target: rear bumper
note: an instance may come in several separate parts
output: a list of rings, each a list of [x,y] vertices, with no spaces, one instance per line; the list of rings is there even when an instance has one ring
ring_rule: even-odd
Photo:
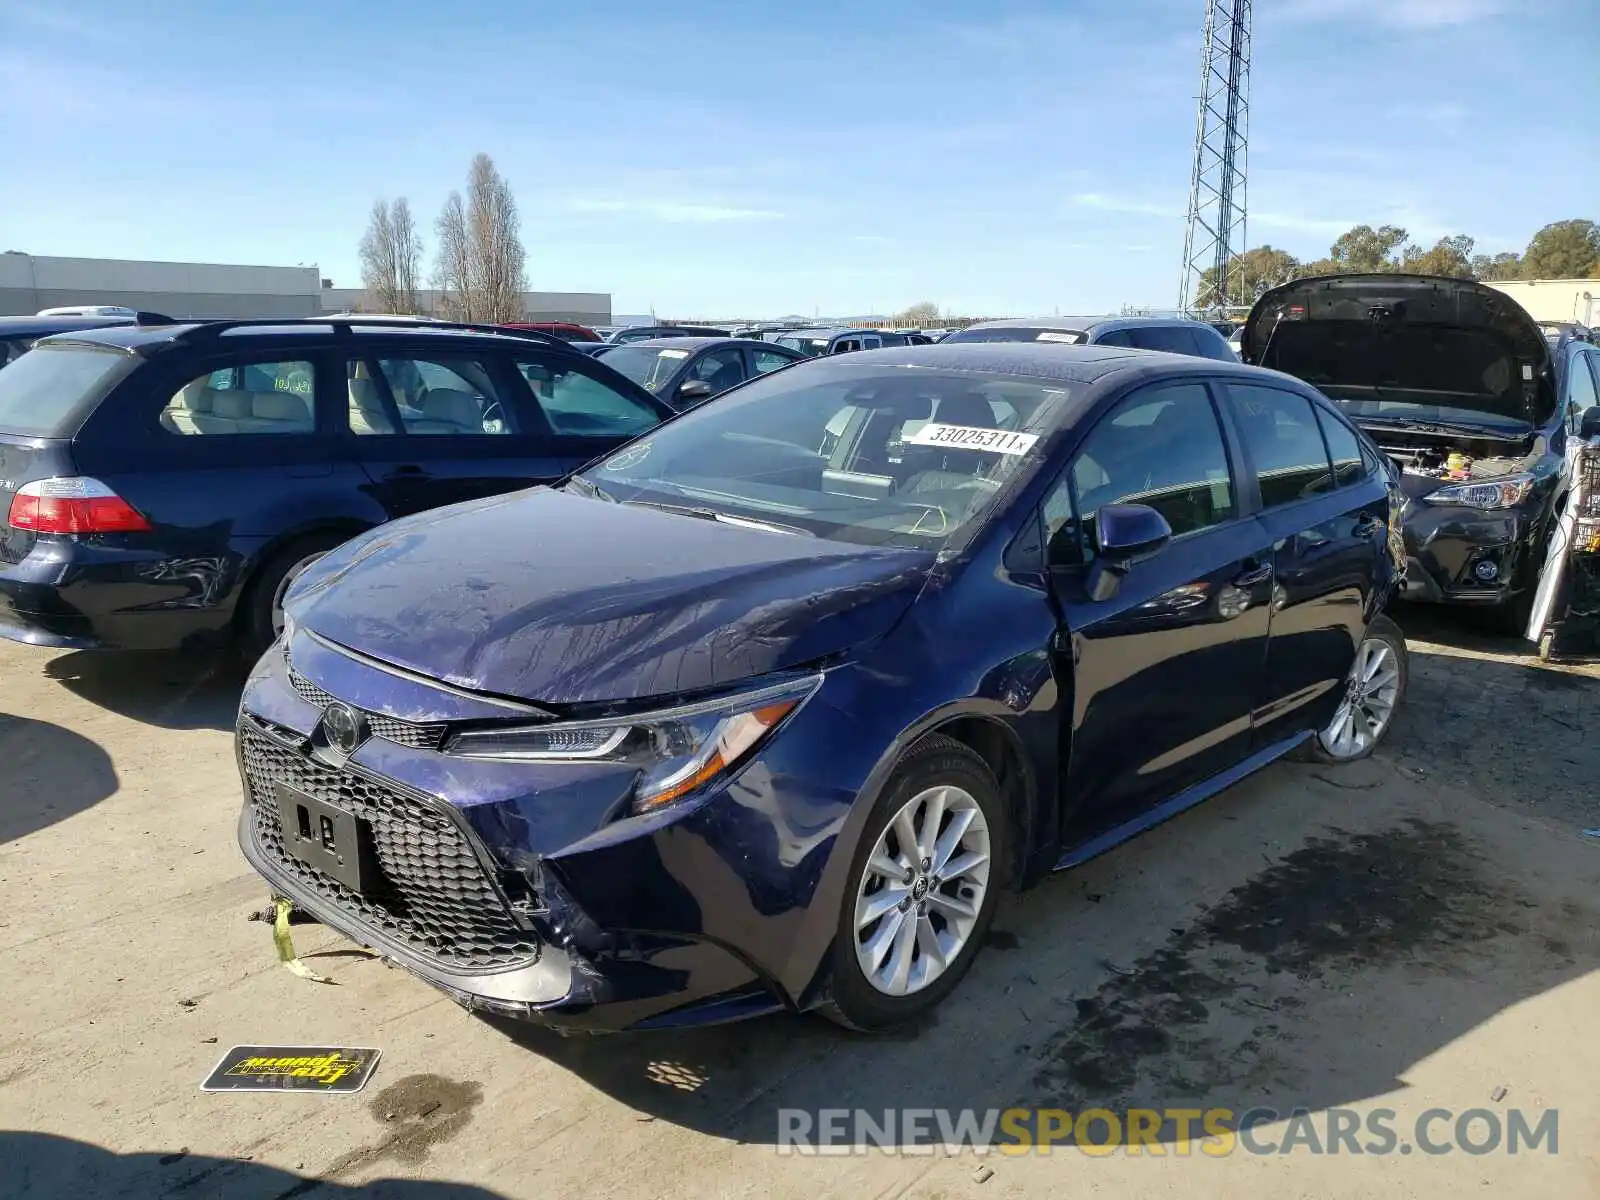
[[[19,563],[0,563],[0,637],[37,646],[77,649],[109,648],[165,650],[220,642],[230,630],[242,557],[235,555],[177,558],[146,550],[132,550],[71,539],[40,539]]]

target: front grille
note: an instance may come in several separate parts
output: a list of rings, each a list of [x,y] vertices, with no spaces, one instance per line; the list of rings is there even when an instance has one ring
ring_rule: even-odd
[[[412,723],[386,715],[364,712],[371,735],[402,745],[418,749],[438,750],[442,744],[447,728],[444,723]],[[291,686],[302,698],[315,707],[325,708],[337,699],[307,679],[290,665],[288,669],[288,676]]]
[[[271,739],[247,716],[241,719],[238,732],[249,792],[256,846],[280,869],[312,893],[421,956],[447,968],[476,970],[525,964],[537,958],[540,947],[532,934],[516,927],[504,902],[456,822],[426,801],[354,771],[329,767]],[[275,789],[280,782],[367,822],[380,872],[361,895],[285,851]]]

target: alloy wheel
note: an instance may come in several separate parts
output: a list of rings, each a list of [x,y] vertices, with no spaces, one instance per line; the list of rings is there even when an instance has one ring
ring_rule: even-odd
[[[895,997],[920,992],[945,972],[967,946],[982,910],[990,879],[991,835],[986,819],[974,796],[957,786],[939,785],[916,794],[893,816],[877,840],[858,885],[854,916],[857,960],[863,975],[876,991]]]
[[[1367,638],[1360,646],[1346,684],[1345,693],[1331,722],[1319,735],[1322,747],[1334,759],[1351,759],[1361,756],[1382,737],[1392,717],[1399,696],[1400,674],[1393,647],[1380,638]]]

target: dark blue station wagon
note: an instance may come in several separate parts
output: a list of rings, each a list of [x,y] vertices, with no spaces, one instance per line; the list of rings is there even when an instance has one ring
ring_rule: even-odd
[[[554,337],[456,326],[312,321],[232,322],[88,330],[44,340],[0,372],[0,636],[35,644],[66,647],[174,648],[236,637],[257,654],[278,635],[283,591],[305,564],[348,538],[398,517],[557,479],[659,422],[671,411],[648,392]]]

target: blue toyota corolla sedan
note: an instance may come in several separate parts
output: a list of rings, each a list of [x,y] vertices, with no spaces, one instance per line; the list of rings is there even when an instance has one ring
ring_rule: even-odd
[[[1390,463],[1316,389],[1278,372],[1191,357],[1093,346],[977,344],[893,348],[809,362],[750,382],[634,440],[558,485],[447,507],[388,524],[329,553],[292,587],[284,635],[252,672],[236,734],[246,797],[239,834],[245,855],[278,894],[477,1010],[592,1030],[672,1026],[815,1008],[854,1028],[882,1028],[924,1013],[954,989],[978,952],[1000,893],[1085,861],[1291,751],[1337,761],[1368,755],[1387,731],[1406,684],[1406,645],[1381,610],[1400,578],[1399,496]]]

